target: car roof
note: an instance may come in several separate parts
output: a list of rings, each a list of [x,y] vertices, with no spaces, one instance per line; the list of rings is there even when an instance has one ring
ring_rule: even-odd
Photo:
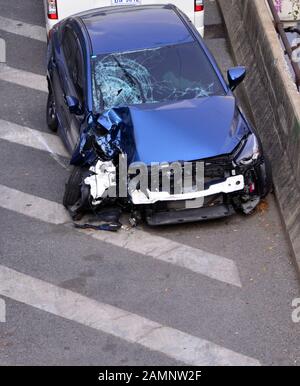
[[[177,8],[171,5],[152,5],[148,6],[122,6],[101,8],[83,13],[77,15],[83,22],[89,34],[92,46],[93,55],[117,52],[126,52],[154,48],[193,41],[194,39],[190,32],[177,12]]]

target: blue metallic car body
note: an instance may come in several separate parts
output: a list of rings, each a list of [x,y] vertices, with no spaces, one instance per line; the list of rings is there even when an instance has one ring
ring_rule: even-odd
[[[223,182],[230,176],[244,175],[245,189],[237,191],[233,194],[219,194],[209,197],[203,208],[178,210],[174,207],[151,205],[138,210],[145,215],[148,223],[154,225],[188,222],[227,216],[238,210],[246,214],[251,213],[258,204],[260,199],[266,196],[271,189],[272,181],[270,168],[264,156],[260,142],[254,130],[241,111],[231,90],[235,88],[247,73],[243,67],[232,69],[228,73],[229,86],[225,81],[219,68],[200,35],[184,14],[172,5],[160,6],[130,7],[108,7],[75,15],[56,25],[53,30],[48,44],[48,72],[47,76],[49,89],[48,104],[53,92],[54,83],[59,83],[54,101],[59,132],[66,146],[72,155],[71,164],[80,168],[82,174],[79,180],[74,182],[72,173],[66,188],[64,204],[74,218],[92,206],[89,187],[82,182],[82,178],[96,162],[115,161],[119,153],[126,153],[128,163],[141,162],[148,164],[174,161],[185,162],[203,160],[205,165],[205,176],[212,185],[219,181]],[[93,111],[92,63],[101,55],[159,48],[191,41],[195,41],[207,58],[220,83],[218,96],[206,96],[161,103],[148,103],[124,104],[101,111]],[[83,96],[84,106],[79,107],[72,93],[72,85],[68,75],[66,60],[62,51],[62,42],[63,32],[68,26],[80,44],[83,59],[84,73]],[[103,94],[95,106],[105,106]],[[121,204],[126,206],[133,203],[125,199]],[[62,95],[64,87],[71,93]],[[74,193],[78,195],[78,200],[73,201]],[[58,108],[66,114],[60,115]],[[47,105],[47,120],[49,110]]]
[[[248,126],[236,105],[235,99],[224,79],[219,68],[200,35],[185,15],[172,5],[161,6],[129,7],[126,11],[123,7],[106,8],[76,15],[60,23],[54,28],[49,47],[49,59],[54,51],[58,66],[66,66],[61,50],[61,27],[67,24],[75,31],[83,49],[85,78],[84,97],[86,102],[85,115],[92,113],[92,90],[91,59],[93,55],[115,51],[126,51],[156,47],[186,41],[196,40],[208,58],[224,89],[225,97],[209,97],[172,103],[168,106],[154,105],[142,105],[130,107],[134,130],[134,136],[136,147],[136,154],[134,159],[147,163],[154,162],[201,159],[231,153],[245,134]],[[75,144],[70,142],[64,126],[60,123],[59,128],[60,134],[69,151],[73,152]],[[237,115],[242,128],[234,127]],[[52,64],[50,59],[47,70],[51,71]],[[150,27],[152,32],[147,34]],[[156,147],[152,142],[156,140]]]
[[[130,107],[130,112],[134,130],[133,134],[136,152],[134,161],[149,164],[156,162],[190,161],[215,157],[216,155],[231,154],[249,131],[246,125],[237,118],[235,100],[233,96],[216,96],[185,100],[176,102],[156,105],[138,105]]]
[[[89,33],[91,40],[93,55],[118,52],[134,51],[170,45],[177,43],[191,42],[193,39],[190,33],[172,8],[162,6],[158,8],[157,6],[150,6],[146,7],[137,7],[126,9],[116,8],[90,15],[84,15],[80,17],[84,23]]]

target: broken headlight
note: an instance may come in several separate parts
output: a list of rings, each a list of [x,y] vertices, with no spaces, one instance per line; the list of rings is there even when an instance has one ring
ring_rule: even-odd
[[[261,154],[260,145],[257,138],[254,134],[250,134],[250,135],[247,139],[245,144],[242,150],[238,155],[235,160],[236,165],[245,166],[250,165],[258,160]]]

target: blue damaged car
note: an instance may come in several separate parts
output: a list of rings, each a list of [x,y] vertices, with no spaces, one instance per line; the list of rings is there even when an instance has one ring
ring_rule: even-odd
[[[270,167],[257,134],[239,107],[233,92],[246,76],[246,68],[238,67],[227,70],[229,80],[225,81],[216,63],[198,32],[184,14],[171,4],[135,7],[107,7],[78,14],[64,20],[56,25],[49,36],[47,77],[49,93],[47,105],[47,122],[50,129],[59,133],[71,155],[72,172],[65,191],[64,204],[75,219],[87,211],[96,213],[106,207],[118,207],[131,212],[151,225],[179,223],[219,218],[238,212],[249,214],[270,191],[272,184]],[[137,177],[141,171],[150,173],[137,183]],[[170,190],[164,186],[164,177],[169,180]],[[178,181],[183,182],[178,190]],[[152,174],[156,169],[156,179]]]

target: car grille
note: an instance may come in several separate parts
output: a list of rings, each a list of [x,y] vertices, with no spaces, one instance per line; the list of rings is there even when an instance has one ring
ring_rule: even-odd
[[[205,160],[205,177],[210,179],[213,178],[223,179],[224,178],[232,171],[233,167],[232,160],[230,156],[227,156],[223,157],[218,157]]]

